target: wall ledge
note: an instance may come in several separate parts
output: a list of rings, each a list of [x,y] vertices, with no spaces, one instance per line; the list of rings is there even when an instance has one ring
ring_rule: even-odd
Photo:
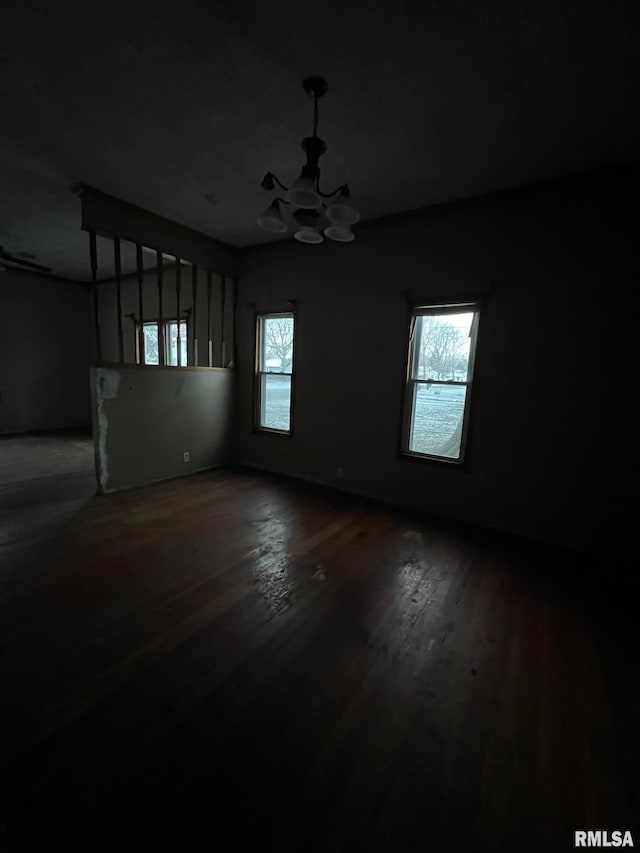
[[[189,366],[157,365],[146,365],[138,364],[101,361],[93,363],[93,367],[97,369],[102,368],[119,370],[124,369],[150,370],[164,372],[173,372],[177,371],[182,372],[203,372],[207,373],[216,372],[235,374],[236,368],[228,367],[224,368],[220,367]]]

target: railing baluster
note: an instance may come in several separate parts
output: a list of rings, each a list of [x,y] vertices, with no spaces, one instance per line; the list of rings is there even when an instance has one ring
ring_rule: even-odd
[[[208,367],[213,367],[213,361],[212,338],[211,330],[212,318],[211,320],[212,297],[212,274],[211,270],[207,270],[207,345]]]
[[[193,335],[193,366],[197,367],[199,362],[198,353],[197,317],[197,301],[198,279],[198,268],[196,264],[192,264],[192,286],[193,306],[192,313]]]
[[[121,246],[119,237],[113,237],[114,255],[114,263],[116,290],[116,306],[118,321],[118,358],[120,364],[124,363],[124,338],[122,322],[122,304],[121,281]]]
[[[93,308],[94,318],[95,354],[97,363],[102,360],[101,333],[100,327],[97,276],[97,248],[96,235],[94,230],[89,230],[90,250],[90,259],[92,282]]]
[[[237,278],[232,278],[233,293],[232,295],[231,310],[232,314],[231,319],[232,347],[232,364],[234,368],[237,368],[237,344],[236,321],[237,312],[238,290]]]
[[[220,322],[221,334],[221,366],[226,368],[226,352],[225,329],[226,296],[226,277],[221,275],[221,318]]]
[[[180,303],[181,287],[181,263],[179,257],[175,257],[176,269],[176,304],[177,326],[177,366],[182,366],[181,351],[181,307]]]
[[[157,252],[157,273],[158,295],[158,362],[160,366],[165,366],[165,355],[166,351],[165,338],[165,329],[163,315],[163,256],[161,252]]]
[[[140,244],[136,244],[136,263],[138,290],[138,363],[144,363],[144,325],[143,302],[143,263],[142,248]]]

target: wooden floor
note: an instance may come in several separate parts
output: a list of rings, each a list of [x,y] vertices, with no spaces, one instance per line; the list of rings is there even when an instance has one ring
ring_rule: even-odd
[[[417,851],[573,850],[575,829],[631,829],[640,845],[638,622],[636,596],[610,582],[605,565],[594,576],[562,555],[416,517],[328,491],[241,469],[216,472],[89,500],[52,535],[50,528],[6,552],[0,609],[4,741],[4,793],[0,848],[12,851],[230,850]]]

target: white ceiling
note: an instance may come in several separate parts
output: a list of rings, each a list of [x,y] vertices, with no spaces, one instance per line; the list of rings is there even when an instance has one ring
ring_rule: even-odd
[[[13,252],[29,251],[60,275],[88,279],[87,236],[79,231],[79,202],[68,187],[82,182],[239,247],[274,239],[254,223],[271,196],[259,187],[263,173],[269,169],[289,183],[303,164],[300,139],[311,132],[312,103],[301,88],[303,77],[318,73],[329,79],[330,93],[321,101],[319,132],[329,147],[321,163],[324,183],[331,188],[348,180],[364,220],[637,158],[640,142],[637,102],[640,77],[638,4],[632,0],[495,0],[376,0],[306,4],[300,0],[207,2],[184,0],[180,3],[114,0],[100,5],[82,0],[4,0],[0,54],[0,243]],[[204,197],[215,192],[215,204]]]

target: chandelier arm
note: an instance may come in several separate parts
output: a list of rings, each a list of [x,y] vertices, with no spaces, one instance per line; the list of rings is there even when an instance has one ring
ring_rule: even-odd
[[[330,198],[334,196],[347,187],[347,184],[345,184],[340,186],[335,190],[329,193],[325,193],[317,189],[319,195],[324,198]]]
[[[274,173],[270,172],[269,174],[273,179],[279,186],[282,189],[286,192],[288,191],[288,187],[285,186],[278,178]]]

